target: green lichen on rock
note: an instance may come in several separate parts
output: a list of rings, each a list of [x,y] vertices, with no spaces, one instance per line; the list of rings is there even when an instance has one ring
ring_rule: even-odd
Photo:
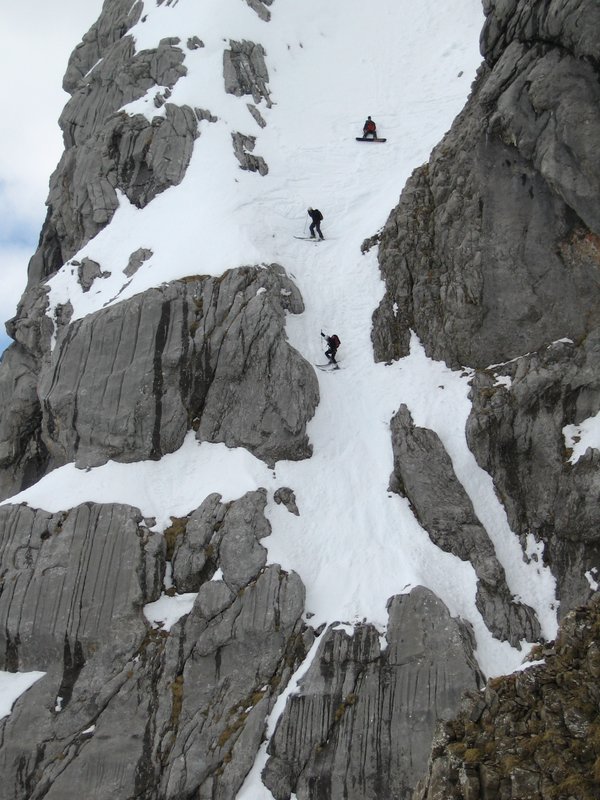
[[[441,725],[434,743],[428,777],[415,791],[414,800],[430,800],[442,796],[448,800],[462,800],[492,797],[501,800],[596,800],[600,781],[600,641],[600,598],[595,598],[591,604],[573,611],[565,618],[555,643],[536,647],[530,657],[538,662],[524,671],[491,680],[481,694],[471,693],[464,709],[456,718]]]

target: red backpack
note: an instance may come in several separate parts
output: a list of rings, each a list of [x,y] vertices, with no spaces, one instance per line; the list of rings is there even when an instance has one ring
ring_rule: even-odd
[[[333,334],[330,338],[330,342],[337,350],[341,344],[341,342],[339,338],[336,334]]]

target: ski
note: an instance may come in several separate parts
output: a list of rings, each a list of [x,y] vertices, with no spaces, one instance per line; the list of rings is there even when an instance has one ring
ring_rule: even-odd
[[[315,237],[310,237],[294,236],[295,239],[317,242],[324,241],[324,239],[320,239]]]
[[[341,369],[340,368],[339,364],[335,364],[330,363],[326,364],[315,364],[315,366],[322,370],[327,371],[331,371],[333,370],[329,368],[337,369]]]
[[[385,138],[374,138],[356,137],[356,141],[373,142],[382,143],[387,141],[387,139]]]

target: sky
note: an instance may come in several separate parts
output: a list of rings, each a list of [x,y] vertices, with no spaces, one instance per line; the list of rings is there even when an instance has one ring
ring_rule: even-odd
[[[10,108],[10,117],[4,117],[0,130],[0,269],[2,273],[2,290],[0,294],[0,351],[12,341],[5,335],[4,322],[14,315],[17,303],[25,286],[28,261],[35,250],[46,211],[49,178],[62,154],[62,136],[58,124],[58,118],[69,96],[62,90],[62,80],[70,53],[98,16],[102,6],[102,0],[57,0],[53,4],[43,0],[21,0],[17,4],[6,1],[2,3],[0,34],[0,68],[4,76],[14,76],[10,86],[10,97],[5,108]]]

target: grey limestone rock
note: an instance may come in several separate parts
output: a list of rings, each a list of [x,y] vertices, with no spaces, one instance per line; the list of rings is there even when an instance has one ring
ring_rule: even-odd
[[[15,316],[6,323],[6,330],[9,336],[25,348],[32,357],[38,361],[48,356],[50,351],[50,342],[53,331],[53,325],[46,313],[48,306],[48,287],[44,285],[37,285],[24,293],[19,302]]]
[[[380,635],[373,626],[366,624],[355,626],[353,633],[332,627],[324,634],[314,661],[302,679],[297,692],[290,696],[268,747],[270,755],[262,777],[277,800],[288,800],[293,792],[299,800],[374,800],[384,797],[406,797],[418,778],[424,773],[435,725],[438,719],[447,718],[458,702],[463,690],[477,688],[481,679],[473,658],[471,634],[463,624],[451,618],[446,608],[432,593],[418,586],[409,595],[393,597],[389,602],[389,623],[386,635],[387,645],[382,649]]]
[[[133,38],[124,34],[138,21],[142,3],[107,2],[100,19],[72,55],[65,79],[65,87],[72,95],[60,118],[66,149],[50,181],[47,217],[43,227],[39,246],[29,264],[29,286],[33,285],[54,272],[111,220],[118,203],[116,189],[123,191],[133,203],[143,206],[166,187],[180,182],[186,170],[198,124],[191,109],[166,103],[164,116],[157,116],[150,122],[140,115],[132,117],[118,111],[124,105],[142,97],[155,86],[171,88],[186,71],[183,65],[184,55],[177,39],[164,38],[156,49],[136,53]]]
[[[48,302],[48,287],[37,286],[25,292],[19,303],[15,317],[6,323],[7,333],[16,341],[4,351],[0,365],[0,401],[3,411],[0,417],[0,496],[7,497],[34,482],[45,471],[48,461],[48,455],[41,436],[42,411],[37,390],[38,378],[41,366],[49,357],[50,341],[53,325],[46,313]]]
[[[294,651],[298,647],[304,652],[301,636],[302,626],[300,620],[305,597],[298,576],[281,573],[278,567],[269,566],[224,610],[211,619],[201,617],[197,604],[180,632],[182,643],[173,637],[169,642],[166,659],[177,659],[183,695],[177,726],[170,739],[169,765],[162,782],[161,797],[175,799],[200,790],[199,796],[226,798],[234,797],[253,761],[263,733],[265,716],[278,686],[286,683],[291,671],[285,660],[295,663]],[[194,643],[192,648],[185,643],[189,640]]]
[[[274,492],[274,501],[278,504],[282,504],[287,508],[289,512],[299,516],[299,510],[297,506],[295,494],[289,487],[281,487]]]
[[[0,417],[0,494],[4,497],[10,496],[34,481],[45,471],[49,455],[41,438],[42,413],[36,388],[39,363],[20,343],[16,342],[3,352],[0,368],[0,403],[3,411]]]
[[[193,278],[168,284],[74,322],[63,333],[40,377],[38,391],[43,411],[42,436],[55,466],[74,460],[81,466],[97,465],[111,459],[129,462],[158,457],[179,448],[187,431],[193,426],[200,440],[243,446],[270,464],[281,458],[303,459],[311,453],[305,430],[318,401],[318,384],[310,365],[288,345],[283,332],[286,308],[297,313],[302,310],[300,295],[279,266],[244,268],[228,272],[220,278]],[[89,398],[103,397],[101,408]]]
[[[143,263],[151,258],[154,252],[146,248],[139,248],[131,254],[127,266],[123,269],[123,273],[128,277],[132,277],[143,264]]]
[[[416,427],[406,406],[402,405],[391,422],[392,444],[394,455],[394,468],[390,485],[392,489],[408,499],[417,518],[435,544],[446,552],[450,552],[462,560],[471,562],[478,578],[477,605],[487,625],[495,636],[518,647],[523,639],[533,642],[540,638],[540,627],[533,610],[513,598],[507,585],[505,572],[497,557],[492,543],[485,529],[476,515],[470,498],[456,475],[450,458],[437,434],[432,430]]]
[[[170,547],[162,536],[145,530],[137,509],[89,504],[58,515],[22,507],[0,507],[2,525],[0,615],[2,622],[2,666],[44,669],[48,674],[18,700],[10,716],[0,721],[0,800],[20,800],[133,797],[155,800],[192,796],[233,799],[253,763],[263,738],[266,716],[313,641],[303,622],[304,589],[298,575],[284,573],[278,566],[258,567],[247,574],[247,584],[227,565],[240,530],[244,539],[263,537],[270,527],[263,514],[266,493],[260,490],[224,506],[214,494],[189,516],[180,537],[181,556],[188,544],[198,543],[202,526],[212,529],[202,539],[213,546],[215,564],[237,578],[236,591],[207,574],[200,579],[195,605],[169,632],[150,628],[141,613],[141,605],[157,598]],[[224,532],[220,541],[214,540],[222,519]]]
[[[103,59],[112,46],[122,38],[132,26],[138,22],[143,8],[143,3],[126,0],[113,0],[103,5],[99,18],[91,27],[71,54],[63,81],[63,89],[71,95],[75,91],[79,83],[99,61]]]
[[[9,505],[0,507],[0,574],[2,578],[0,597],[0,653],[2,669],[43,669],[54,663],[64,662],[65,673],[80,670],[92,653],[97,653],[110,641],[109,659],[116,662],[130,651],[144,637],[145,625],[141,618],[141,607],[159,596],[162,576],[163,538],[145,529],[138,511],[125,506],[84,504],[72,510],[55,514]]]
[[[263,176],[268,174],[268,166],[263,157],[253,155],[251,151],[253,151],[255,146],[256,141],[255,137],[239,133],[238,131],[231,134],[233,143],[234,153],[240,164],[241,168],[248,171],[257,172]]]
[[[542,3],[537,0],[483,0],[483,6],[486,19],[481,38],[481,46],[487,60],[493,63],[499,59],[506,48],[513,41],[526,42],[537,39],[564,46],[578,57],[591,57],[596,59],[600,58],[600,44],[595,33],[600,26],[600,10],[594,0],[575,0],[567,6],[559,0],[546,0]]]
[[[486,62],[480,69],[467,105],[426,164],[414,172],[381,234],[379,260],[387,291],[374,317],[373,342],[377,359],[390,360],[407,353],[410,328],[416,331],[429,354],[454,366],[468,365],[482,368],[535,350],[564,335],[575,339],[599,324],[600,286],[597,281],[600,223],[596,199],[599,193],[600,89],[593,63],[598,44],[592,36],[574,31],[592,31],[598,15],[596,4],[585,0],[568,4],[519,1],[487,3],[488,25],[481,42]]]
[[[171,531],[177,536],[173,550],[172,564],[173,581],[179,591],[197,591],[202,584],[213,577],[218,565],[222,571],[224,584],[234,593],[257,577],[266,564],[266,550],[258,541],[271,533],[270,526],[264,515],[266,500],[265,489],[248,493],[232,504],[221,504],[219,495],[210,495],[196,511],[180,522],[178,533],[174,526],[166,534],[168,539]]]
[[[188,37],[187,44],[187,48],[190,50],[194,50],[202,48],[205,46],[203,42],[200,38],[196,36]]]
[[[250,113],[260,127],[262,128],[266,127],[266,122],[258,109],[255,105],[251,103],[247,103],[247,107]]]
[[[592,449],[575,463],[570,464],[563,429],[567,425],[575,425],[596,414],[600,408],[600,334],[595,330],[579,344],[563,341],[496,368],[510,379],[509,384],[498,382],[495,376],[485,372],[476,373],[472,390],[473,408],[467,424],[468,443],[481,466],[492,474],[498,494],[503,498],[511,527],[525,539],[529,533],[544,544],[544,562],[550,566],[557,580],[561,615],[590,599],[591,588],[584,574],[600,564],[599,517],[596,499],[600,490],[599,453]]]
[[[273,0],[246,0],[247,4],[256,12],[261,19],[265,21],[269,21],[271,17],[268,7],[272,4]]]
[[[225,505],[220,502],[220,495],[213,494],[206,498],[202,505],[186,518],[177,527],[173,526],[166,532],[167,540],[170,534],[176,537],[173,545],[172,566],[172,575],[174,584],[179,592],[190,592],[197,591],[206,579],[211,577],[216,570],[217,558],[223,520],[227,510]]]
[[[265,51],[262,45],[246,40],[238,41],[230,40],[230,49],[224,51],[224,75],[225,91],[236,96],[252,95],[255,104],[259,104],[263,98],[266,102],[268,108],[271,105],[268,87],[269,76],[265,61]]]
[[[101,125],[96,121],[87,137],[67,149],[51,179],[48,203],[51,210],[51,221],[46,224],[44,235],[52,228],[60,243],[61,262],[63,263],[110,222],[118,204],[117,190],[123,191],[131,203],[143,208],[159,193],[182,180],[190,160],[194,141],[197,135],[197,122],[193,109],[166,103],[163,116],[155,116],[151,122],[141,114],[131,116],[124,112],[112,114]],[[45,268],[40,272],[30,267],[30,279],[39,279],[49,274],[49,270]],[[44,255],[44,242],[32,260],[32,265]]]
[[[213,123],[217,121],[217,117],[211,114],[211,113],[208,109],[195,108],[195,113],[198,121],[205,120]]]
[[[271,533],[271,528],[263,513],[266,505],[266,492],[263,490],[248,494],[229,509],[223,519],[219,552],[219,559],[223,574],[223,580],[232,591],[236,592],[256,578],[265,566],[267,561],[267,551],[258,541]]]
[[[84,258],[81,262],[77,262],[73,261],[73,266],[77,266],[78,276],[78,281],[84,292],[88,292],[97,278],[102,277],[107,277],[111,274],[107,271],[103,271],[98,263],[88,258]]]

